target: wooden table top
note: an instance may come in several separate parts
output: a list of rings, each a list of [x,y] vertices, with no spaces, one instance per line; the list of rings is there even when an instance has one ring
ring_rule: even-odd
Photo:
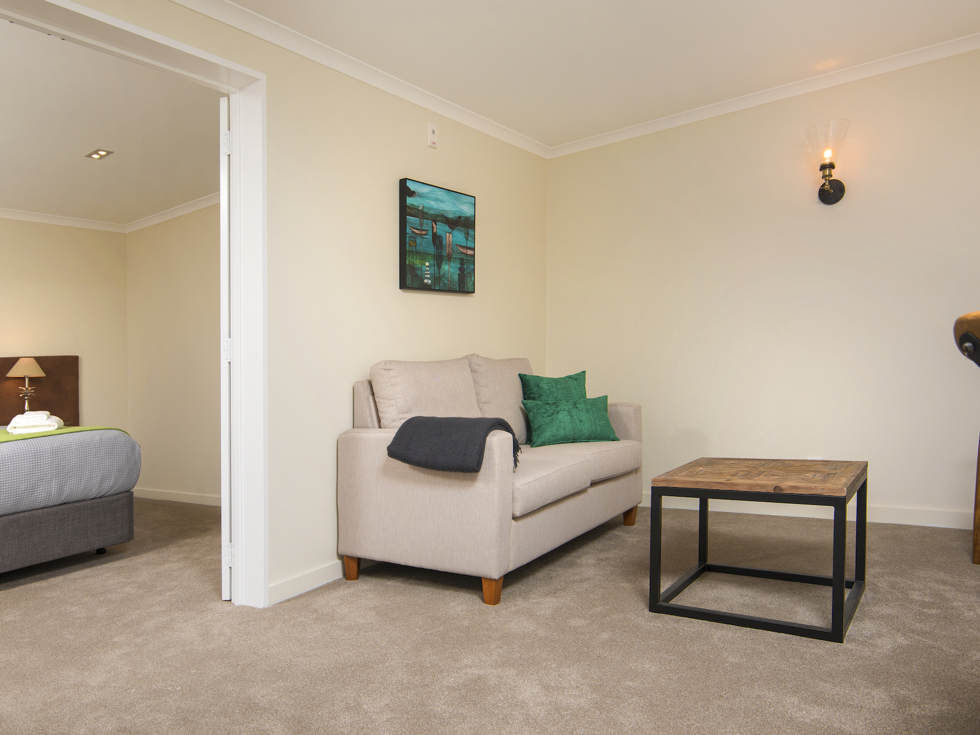
[[[714,489],[735,491],[836,496],[847,497],[857,490],[867,477],[868,462],[862,461],[793,460],[740,459],[730,458],[701,458],[652,479],[652,486],[699,489]]]

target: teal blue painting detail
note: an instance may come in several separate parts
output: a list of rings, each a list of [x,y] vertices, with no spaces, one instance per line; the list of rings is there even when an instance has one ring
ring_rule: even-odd
[[[407,178],[400,180],[400,246],[399,285],[400,289],[438,291],[471,294],[475,292],[475,197]]]

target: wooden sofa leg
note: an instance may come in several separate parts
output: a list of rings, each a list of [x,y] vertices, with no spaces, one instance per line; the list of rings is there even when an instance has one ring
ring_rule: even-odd
[[[346,580],[351,581],[356,581],[359,577],[359,572],[360,558],[348,556],[343,556],[344,572]]]
[[[484,601],[486,605],[495,605],[499,604],[501,596],[503,577],[495,580],[494,579],[482,578]]]
[[[623,513],[624,523],[625,526],[634,526],[637,518],[638,506],[634,506],[633,508]]]

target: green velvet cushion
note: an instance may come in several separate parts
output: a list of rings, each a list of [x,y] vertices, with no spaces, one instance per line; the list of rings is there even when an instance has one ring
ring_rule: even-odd
[[[530,446],[536,447],[554,444],[578,442],[613,441],[619,440],[610,422],[608,415],[608,399],[606,395],[594,398],[552,402],[526,400],[522,402],[527,413],[531,429],[530,436]]]
[[[527,400],[547,402],[553,402],[582,399],[586,399],[586,375],[585,370],[575,374],[559,378],[555,378],[519,373],[523,392],[523,398]]]

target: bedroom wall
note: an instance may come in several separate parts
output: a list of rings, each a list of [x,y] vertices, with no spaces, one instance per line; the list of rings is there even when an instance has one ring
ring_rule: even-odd
[[[126,235],[128,294],[128,431],[142,446],[142,473],[135,493],[140,497],[220,505],[219,284],[219,207],[214,205]]]
[[[980,377],[975,366],[958,354],[951,332],[956,316],[980,308],[980,223],[976,204],[980,197],[980,52],[972,52],[550,161],[548,171],[548,369],[557,376],[587,368],[589,394],[643,402],[646,477],[651,477],[701,456],[854,459],[869,460],[871,520],[971,528],[980,408]],[[804,133],[808,125],[832,118],[851,119],[850,131],[836,162],[848,193],[838,205],[825,206],[816,199],[819,175]]]
[[[443,359],[476,352],[493,357],[527,356],[538,371],[545,371],[546,161],[298,56],[164,0],[85,0],[84,5],[267,74],[270,599],[274,602],[342,576],[336,549],[336,439],[352,422],[352,382],[367,377],[370,364],[383,359]],[[398,291],[398,179],[407,176],[476,196],[478,257],[476,295],[469,296],[409,293]],[[440,143],[437,151],[426,147],[426,122],[439,123]]]
[[[7,356],[66,355],[78,354],[79,360],[80,416],[85,424],[127,428],[126,271],[126,238],[124,234],[0,218],[0,292],[3,298],[3,316],[0,320],[0,354]],[[42,378],[35,381],[38,391],[44,390]]]

